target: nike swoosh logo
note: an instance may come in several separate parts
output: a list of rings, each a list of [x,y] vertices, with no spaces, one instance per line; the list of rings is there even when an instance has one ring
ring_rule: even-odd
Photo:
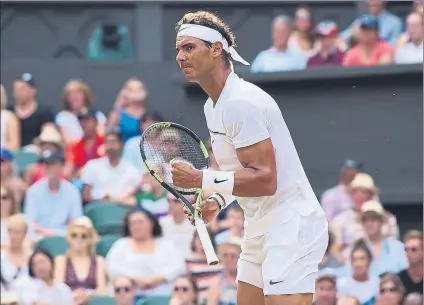
[[[227,179],[223,180],[219,180],[215,178],[214,181],[214,183],[219,184],[217,183],[221,183],[227,181],[229,180]]]
[[[270,280],[269,283],[271,285],[273,285],[284,282],[286,280],[278,281],[274,281]]]

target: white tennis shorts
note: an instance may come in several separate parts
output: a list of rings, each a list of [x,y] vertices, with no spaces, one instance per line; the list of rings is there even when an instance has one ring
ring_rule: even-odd
[[[289,212],[284,212],[288,219],[282,220],[274,226],[265,234],[244,240],[238,266],[237,280],[250,284],[263,289],[264,295],[284,295],[304,293],[315,293],[315,279],[319,264],[323,257],[328,245],[328,223],[325,217],[314,212],[307,216],[302,216],[295,208],[288,206]],[[303,204],[301,200],[294,204]]]

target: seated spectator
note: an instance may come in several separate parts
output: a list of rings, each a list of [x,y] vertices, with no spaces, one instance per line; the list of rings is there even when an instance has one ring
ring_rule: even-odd
[[[46,176],[45,167],[43,160],[44,153],[55,152],[63,152],[63,141],[60,133],[55,126],[48,126],[44,128],[40,136],[34,140],[37,145],[37,149],[40,155],[40,160],[36,163],[30,164],[26,169],[24,175],[24,180],[29,186],[38,181]],[[65,171],[62,172],[61,178],[66,178]]]
[[[91,91],[87,84],[79,80],[70,80],[64,87],[62,93],[62,101],[64,109],[57,114],[55,120],[56,123],[59,127],[64,141],[68,144],[77,142],[84,136],[83,129],[76,115],[85,107],[92,107],[93,101],[93,96]],[[103,137],[106,123],[106,117],[101,111],[94,111],[94,117],[96,118],[98,123],[96,127],[99,135]]]
[[[220,273],[222,272],[223,266],[219,264],[217,265],[208,265],[204,251],[199,237],[196,230],[193,235],[191,246],[191,251],[186,258],[186,264],[188,272],[193,275],[194,278],[199,289],[199,299],[202,300],[207,297],[207,291],[210,285],[214,280],[214,279],[219,278]],[[213,234],[208,227],[208,232],[214,248],[216,248],[215,241]]]
[[[273,20],[272,29],[272,34],[273,42],[270,48],[259,53],[254,60],[251,67],[251,72],[255,73],[258,72],[275,72],[280,71],[301,70],[306,67],[306,56],[300,52],[290,49],[288,42],[291,32],[291,19],[287,16],[278,16]]]
[[[352,198],[348,188],[350,184],[358,173],[362,171],[362,164],[357,162],[353,160],[345,160],[344,164],[340,171],[339,178],[339,184],[327,190],[323,193],[320,201],[323,208],[326,214],[328,221],[330,222],[339,214],[344,211],[352,209],[353,205]]]
[[[237,285],[236,281],[237,271],[237,264],[241,251],[241,244],[242,240],[235,237],[223,243],[219,247],[219,256],[224,268],[220,276],[211,281],[207,294],[206,305],[235,304],[236,304],[237,294]]]
[[[328,245],[326,251],[322,260],[319,265],[319,270],[326,269],[334,269],[341,268],[343,265],[341,261],[336,256],[331,253],[334,243],[334,235],[330,230],[329,232],[329,236]]]
[[[376,17],[369,15],[365,15],[361,17],[359,25],[360,29],[358,39],[358,44],[346,53],[343,60],[343,66],[351,67],[360,66],[365,66],[388,65],[393,63],[394,57],[394,47],[388,43],[380,39],[378,35],[379,33],[379,21]]]
[[[141,118],[139,128],[140,135],[134,137],[128,140],[125,144],[123,152],[123,159],[130,163],[143,174],[147,171],[146,167],[142,159],[140,154],[140,150],[139,145],[140,147],[141,134],[151,125],[158,122],[163,122],[164,120],[159,114],[155,114],[145,113]]]
[[[1,268],[3,277],[7,283],[14,283],[18,278],[28,276],[28,260],[32,252],[30,248],[24,243],[28,232],[28,224],[22,214],[17,214],[10,217],[7,221],[7,228],[9,236],[9,246],[1,250]]]
[[[244,235],[244,213],[242,209],[239,205],[233,205],[228,207],[227,216],[229,227],[228,229],[220,233],[215,236],[215,241],[217,245],[227,242],[234,238],[242,238]]]
[[[423,32],[422,28],[423,24],[423,18],[421,14],[417,13],[412,13],[407,17],[407,21],[406,21],[409,40],[405,45],[397,49],[395,56],[395,63],[400,64],[404,64],[423,63]]]
[[[313,302],[313,305],[336,305],[337,299],[337,287],[336,282],[337,284],[336,276],[330,272],[324,271],[320,271],[317,275],[315,283],[315,290]]]
[[[83,107],[76,115],[82,131],[82,137],[75,143],[70,145],[69,149],[67,150],[66,161],[66,168],[67,176],[72,177],[79,177],[81,170],[87,162],[93,159],[99,158],[104,156],[104,137],[98,131],[98,124],[97,113],[94,109]]]
[[[28,189],[25,201],[25,214],[30,224],[34,228],[37,238],[59,235],[65,235],[67,225],[75,218],[82,216],[82,205],[80,193],[76,187],[70,182],[61,178],[61,173],[63,173],[64,163],[64,157],[62,153],[58,152],[47,152],[43,158],[47,177],[40,180],[34,184]]]
[[[105,263],[103,257],[96,255],[95,249],[96,243],[99,239],[97,234],[90,219],[83,216],[72,221],[68,226],[66,236],[69,247],[66,255],[60,255],[55,258],[55,280],[64,283],[72,289],[75,303],[80,304],[86,304],[90,299],[92,295],[106,295],[106,276]]]
[[[16,151],[20,149],[21,135],[20,130],[20,123],[15,114],[11,111],[6,109],[7,103],[7,95],[4,86],[0,83],[0,94],[1,116],[0,121],[1,125],[0,132],[0,146],[8,149],[12,151]]]
[[[423,303],[423,295],[419,293],[410,293],[409,295],[408,293],[404,299],[403,305],[422,305]]]
[[[348,296],[340,298],[339,298],[337,302],[337,305],[361,305],[360,301],[357,297],[353,296]]]
[[[344,54],[337,46],[337,41],[338,29],[337,24],[331,21],[324,21],[319,23],[316,29],[316,33],[319,47],[316,52],[309,57],[307,63],[307,68],[315,67],[336,66],[341,66]]]
[[[398,275],[402,282],[405,288],[407,294],[417,292],[423,294],[423,236],[421,232],[415,230],[411,230],[406,233],[403,240],[408,261],[408,267],[400,272]]]
[[[176,247],[177,247],[185,257],[190,251],[190,246],[195,227],[191,225],[183,210],[183,206],[177,199],[174,195],[168,194],[167,198],[169,205],[168,212],[169,214],[165,216],[159,218],[159,222],[162,228],[164,238],[165,238],[174,242]]]
[[[198,298],[198,288],[195,281],[191,276],[187,275],[183,275],[178,277],[174,282],[174,289],[169,305],[199,305]]]
[[[105,143],[105,150],[106,156],[101,158],[89,160],[82,170],[81,179],[83,183],[83,200],[87,203],[98,200],[107,202],[126,203],[125,198],[133,195],[137,187],[140,183],[140,177],[138,171],[133,166],[122,159],[123,140],[120,132],[116,130],[110,130],[106,132]]]
[[[297,52],[302,53],[306,57],[310,56],[314,52],[315,42],[316,37],[314,31],[314,19],[311,11],[308,7],[304,6],[300,6],[295,12],[294,23],[294,27],[292,32],[288,40],[288,46],[293,52]]]
[[[150,175],[147,171],[143,176],[141,188],[138,191],[136,195],[136,204],[152,213],[156,217],[164,216],[168,214],[169,205],[168,200],[168,193],[155,178]],[[159,165],[153,165],[154,170],[163,178],[163,167]]]
[[[27,148],[31,151],[31,147],[35,138],[39,136],[44,127],[49,126],[47,125],[53,126],[54,120],[54,115],[50,107],[39,104],[36,99],[37,90],[33,75],[29,73],[23,73],[20,77],[16,79],[13,85],[15,104],[7,108],[13,111],[17,117],[20,123],[20,132],[21,146],[23,147],[30,146]]]
[[[22,301],[22,305],[30,305],[37,304],[48,305],[52,304],[69,305],[74,305],[71,289],[66,284],[55,282],[53,277],[54,269],[54,264],[53,259],[49,253],[39,249],[32,254],[29,260],[29,278],[23,278],[16,282],[16,288]]]
[[[22,202],[27,188],[27,184],[17,175],[17,172],[13,163],[14,159],[13,153],[9,150],[5,148],[1,148],[0,157],[0,180],[2,185],[10,189],[15,201],[16,205],[20,205]]]
[[[388,274],[381,277],[379,287],[379,294],[375,305],[401,305],[402,300],[405,292],[405,289],[400,279],[396,275],[392,274]]]
[[[122,276],[118,276],[113,280],[112,285],[113,285],[114,297],[116,304],[117,305],[134,305],[135,303],[135,297],[136,285],[135,281],[128,277]]]
[[[372,261],[372,254],[364,242],[360,239],[353,247],[351,251],[350,257],[352,269],[352,275],[348,277],[342,277],[337,281],[338,297],[349,296],[356,296],[362,304],[367,304],[371,305],[375,300],[378,290],[379,281],[378,277],[369,275],[369,271]]]
[[[353,209],[345,211],[336,216],[331,224],[332,231],[335,235],[335,240],[338,245],[343,250],[349,247],[357,240],[363,237],[365,232],[364,231],[363,225],[359,217],[361,209],[364,203],[373,199],[377,199],[379,190],[376,186],[372,177],[364,173],[358,173],[348,188],[352,196],[353,202]],[[396,219],[394,215],[385,211],[387,222],[385,222],[382,229],[384,237],[389,237],[398,238],[399,230]]]
[[[367,4],[368,14],[378,19],[380,24],[379,37],[383,40],[394,45],[402,31],[402,22],[400,18],[389,12],[385,8],[385,1],[377,0],[367,0]],[[350,25],[348,29],[341,33],[341,37],[346,41],[348,41],[354,33],[354,32],[358,27],[361,22],[361,18],[359,18]]]
[[[150,212],[139,208],[128,213],[125,219],[124,231],[124,237],[117,240],[113,245],[106,258],[107,270],[108,277],[113,281],[117,276],[127,276],[136,282],[136,294],[138,298],[145,296],[164,296],[171,295],[172,291],[172,282],[176,277],[184,272],[184,257],[177,249],[172,241],[162,238],[162,229],[159,223]]]
[[[137,78],[130,78],[125,84],[119,95],[112,111],[109,115],[108,122],[108,128],[114,129],[115,128],[120,128],[123,137],[124,144],[127,140],[140,135],[139,127],[141,118],[146,112],[148,93],[146,86]]]

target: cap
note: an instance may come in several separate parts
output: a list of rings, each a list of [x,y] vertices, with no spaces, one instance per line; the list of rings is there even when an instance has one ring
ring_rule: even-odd
[[[6,148],[1,148],[1,161],[10,161],[14,159],[13,153],[9,150]]]
[[[363,168],[363,164],[362,162],[358,162],[354,160],[350,159],[346,159],[344,162],[343,167],[346,168],[350,168],[360,170],[364,169]]]
[[[96,110],[92,109],[94,108],[83,107],[77,114],[78,119],[85,119],[92,118],[96,118]]]
[[[336,23],[332,21],[321,21],[316,27],[316,34],[319,36],[325,37],[326,36],[337,36],[338,34],[338,27]]]
[[[336,284],[337,280],[337,276],[334,270],[330,268],[326,268],[319,271],[318,272],[316,278],[316,282],[323,280],[329,280]]]
[[[372,15],[364,15],[360,17],[359,22],[360,27],[364,29],[373,29],[378,30],[379,28],[379,19],[376,17]]]
[[[381,203],[377,201],[373,200],[371,200],[364,203],[361,208],[361,214],[362,218],[365,214],[371,214],[376,215],[384,219],[385,219],[386,215],[386,213]]]
[[[375,194],[379,192],[378,188],[375,185],[373,178],[369,175],[365,173],[359,173],[357,174],[356,174],[353,180],[350,184],[349,186],[349,190],[352,191],[356,189],[363,189],[368,190]]]
[[[33,75],[30,73],[23,73],[18,77],[15,79],[26,83],[30,86],[32,87],[36,87],[36,84]]]
[[[63,163],[65,162],[65,158],[63,153],[59,151],[46,151],[42,153],[40,161],[46,164]]]

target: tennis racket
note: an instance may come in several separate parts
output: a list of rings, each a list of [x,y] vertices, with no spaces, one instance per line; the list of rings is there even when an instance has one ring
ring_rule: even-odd
[[[140,143],[140,150],[141,156],[149,172],[165,189],[171,193],[193,214],[196,228],[209,265],[216,265],[219,261],[211,241],[205,224],[200,214],[187,198],[183,195],[196,195],[196,207],[200,205],[203,199],[203,193],[202,189],[195,188],[189,189],[181,188],[173,185],[171,170],[171,162],[176,161],[188,162],[195,168],[199,170],[207,169],[210,165],[210,160],[205,146],[198,136],[191,130],[179,124],[168,122],[160,122],[151,125],[144,131]]]

